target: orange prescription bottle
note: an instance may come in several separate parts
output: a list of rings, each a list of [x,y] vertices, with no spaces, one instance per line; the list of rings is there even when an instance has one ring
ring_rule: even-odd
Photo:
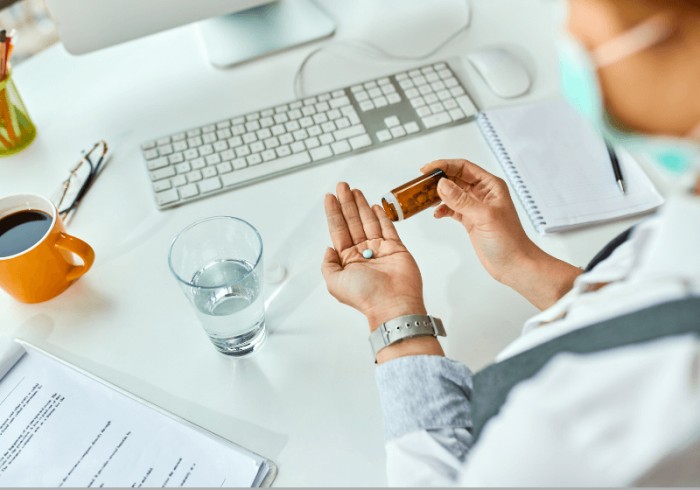
[[[421,176],[394,189],[383,197],[381,201],[383,207],[389,218],[393,221],[400,221],[408,218],[432,206],[440,201],[437,191],[437,184],[440,179],[447,176],[442,170],[438,169],[430,173]]]

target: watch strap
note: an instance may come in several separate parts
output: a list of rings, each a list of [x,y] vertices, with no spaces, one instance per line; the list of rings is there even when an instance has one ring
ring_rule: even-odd
[[[380,350],[387,346],[405,339],[420,336],[440,336],[445,337],[446,333],[441,319],[427,315],[405,315],[393,319],[383,323],[371,333],[369,339],[375,358]]]

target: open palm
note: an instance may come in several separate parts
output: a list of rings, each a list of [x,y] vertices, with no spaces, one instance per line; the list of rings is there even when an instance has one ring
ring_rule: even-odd
[[[356,309],[366,316],[373,327],[389,319],[406,314],[424,314],[421,274],[415,261],[401,241],[393,225],[380,206],[370,207],[361,191],[350,189],[346,183],[339,183],[336,190],[337,197],[328,193],[324,203],[333,247],[326,251],[322,267],[322,272],[329,292],[339,301]],[[373,257],[368,259],[363,256],[363,252],[368,249],[372,251]]]

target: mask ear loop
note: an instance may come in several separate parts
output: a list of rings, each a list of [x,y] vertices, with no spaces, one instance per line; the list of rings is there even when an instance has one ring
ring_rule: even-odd
[[[603,43],[591,52],[591,56],[596,66],[600,68],[616,63],[633,55],[663,42],[670,37],[674,29],[671,15],[667,11],[655,15],[614,38]]]

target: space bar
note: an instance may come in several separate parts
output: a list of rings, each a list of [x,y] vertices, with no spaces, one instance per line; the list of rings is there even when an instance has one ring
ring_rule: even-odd
[[[251,180],[264,178],[268,175],[283,171],[298,166],[310,163],[311,159],[310,154],[306,151],[294,154],[238,170],[236,170],[228,174],[221,176],[222,183],[224,187],[234,186]]]

